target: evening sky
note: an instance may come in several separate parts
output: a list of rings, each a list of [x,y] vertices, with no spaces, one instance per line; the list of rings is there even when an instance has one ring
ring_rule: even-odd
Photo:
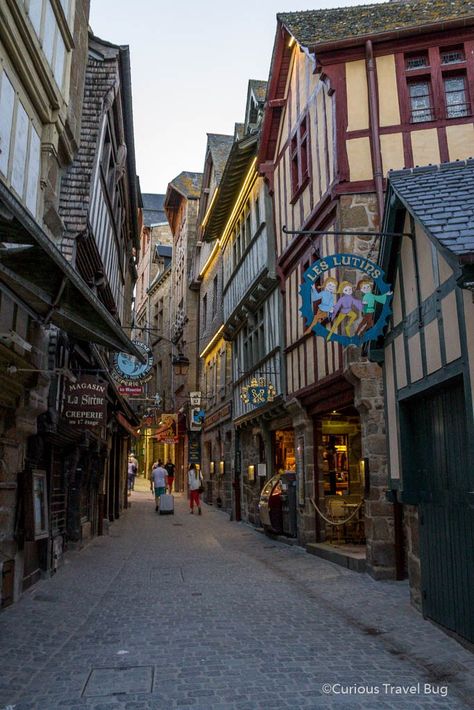
[[[113,43],[130,45],[131,58],[136,160],[142,192],[165,193],[168,182],[183,170],[200,172],[203,167],[207,133],[233,134],[234,123],[243,122],[248,79],[267,80],[276,28],[276,12],[282,12],[363,4],[358,0],[268,0],[240,0],[236,3],[220,0],[91,0],[90,25],[96,35]]]

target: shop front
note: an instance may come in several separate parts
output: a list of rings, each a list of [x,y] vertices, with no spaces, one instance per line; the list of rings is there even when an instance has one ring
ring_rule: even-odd
[[[364,474],[361,456],[361,428],[358,413],[352,407],[338,411],[334,410],[315,418],[314,422],[316,443],[316,492],[315,509],[319,519],[317,541],[340,545],[365,545],[364,518]]]

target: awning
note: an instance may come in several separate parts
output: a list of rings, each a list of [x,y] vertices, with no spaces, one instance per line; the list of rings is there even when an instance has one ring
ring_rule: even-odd
[[[113,350],[131,353],[143,361],[143,355],[133,344],[116,321],[99,300],[29,213],[0,180],[0,280],[29,310],[34,312],[43,323],[52,323],[78,339],[100,344]]]

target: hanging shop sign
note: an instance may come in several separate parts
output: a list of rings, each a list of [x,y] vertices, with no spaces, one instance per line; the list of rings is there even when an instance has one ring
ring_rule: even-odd
[[[67,381],[65,390],[65,394],[63,404],[63,416],[69,425],[81,429],[95,430],[96,432],[106,425],[107,411],[107,385],[98,381],[94,376],[82,376],[75,382]]]
[[[167,444],[175,444],[179,442],[178,433],[178,418],[177,414],[165,413],[167,414],[162,414],[160,419],[155,437],[160,443]]]
[[[148,345],[138,340],[133,340],[134,345],[142,352],[146,359],[145,362],[141,362],[134,356],[127,353],[118,353],[114,355],[112,374],[113,378],[121,385],[127,387],[139,386],[149,381],[152,377],[153,356],[152,351]]]
[[[272,383],[268,382],[263,378],[252,378],[249,385],[243,386],[241,389],[241,398],[245,404],[256,406],[265,404],[274,400],[276,393],[275,389]]]
[[[191,406],[196,407],[200,407],[201,403],[201,392],[199,391],[194,391],[189,393]]]
[[[317,335],[325,338],[327,342],[334,341],[346,346],[353,345],[359,346],[366,342],[377,339],[382,331],[391,312],[390,306],[392,291],[390,285],[386,283],[384,271],[378,264],[360,255],[342,253],[324,257],[314,263],[305,271],[300,291],[302,304],[300,309],[306,325],[306,332],[312,331]],[[381,311],[376,314],[377,304],[381,304]],[[354,272],[359,272],[358,277],[354,278]]]
[[[144,392],[144,387],[140,385],[119,385],[118,388],[119,393],[126,396],[141,396]]]
[[[200,431],[202,427],[205,417],[205,411],[199,407],[191,407],[190,424],[190,431]]]
[[[193,432],[195,431],[189,433],[188,438],[188,463],[201,464],[201,437],[199,432]]]
[[[148,428],[154,427],[157,423],[157,418],[156,413],[152,412],[147,412],[147,413],[143,415],[140,424],[141,427]]]

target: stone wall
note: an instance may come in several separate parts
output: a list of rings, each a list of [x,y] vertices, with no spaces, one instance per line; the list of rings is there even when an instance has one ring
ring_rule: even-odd
[[[367,547],[367,570],[375,579],[394,579],[396,575],[396,566],[393,505],[387,501],[385,494],[387,487],[387,448],[385,426],[383,384],[380,365],[370,362],[361,356],[358,349],[351,348],[345,350],[344,374],[354,387],[354,404],[360,415],[362,452],[362,457],[368,458],[370,467],[370,492],[365,501],[365,528]]]
[[[202,431],[202,468],[205,490],[205,501],[230,513],[232,504],[232,448],[233,427],[231,421],[227,421],[208,431]],[[224,474],[220,475],[219,464],[220,460],[224,460]],[[214,461],[214,473],[210,471],[210,461]]]
[[[298,462],[298,447],[303,439],[303,449],[302,453],[303,463],[302,471],[297,464],[297,505],[298,517],[297,521],[298,533],[298,543],[304,546],[309,542],[314,542],[316,538],[316,512],[311,500],[315,495],[315,459],[316,453],[314,447],[314,427],[313,420],[309,417],[296,399],[287,403],[287,411],[291,415],[295,434],[295,448]]]
[[[404,529],[406,548],[406,559],[410,590],[411,601],[420,611],[422,607],[421,570],[420,561],[419,538],[419,524],[418,511],[417,507],[410,505],[403,506],[404,524]]]
[[[260,525],[260,520],[258,510],[258,506],[261,488],[265,479],[259,479],[257,472],[257,468],[258,464],[261,460],[261,446],[259,436],[261,434],[259,426],[249,424],[247,427],[241,427],[239,434],[239,446],[241,461],[241,480],[242,492],[241,503],[242,519],[254,525]],[[255,465],[255,478],[253,482],[249,480],[248,469],[250,465]]]

